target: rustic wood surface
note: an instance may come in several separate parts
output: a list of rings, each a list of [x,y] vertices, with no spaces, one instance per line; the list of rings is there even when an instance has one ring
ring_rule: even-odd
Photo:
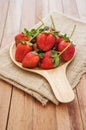
[[[74,91],[75,91],[76,96],[74,101],[68,104],[61,104],[58,106],[56,106],[50,102],[48,103],[46,107],[43,107],[39,102],[29,95],[14,87],[1,80],[0,81],[0,130],[86,130],[86,74],[84,74],[81,79],[80,82]],[[38,22],[37,15],[41,18],[45,17],[47,14],[51,12],[56,10],[64,13],[65,14],[78,18],[79,18],[84,21],[86,21],[86,0],[34,0],[0,0],[0,48],[1,48],[8,44],[13,40],[14,36],[14,35],[23,30],[24,27],[30,28],[35,24]]]

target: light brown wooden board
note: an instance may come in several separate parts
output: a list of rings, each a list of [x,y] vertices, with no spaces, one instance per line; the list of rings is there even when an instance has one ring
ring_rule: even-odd
[[[47,130],[48,128],[51,130],[65,130],[63,129],[72,130],[76,130],[74,129],[81,130],[85,130],[86,128],[86,112],[85,110],[86,102],[85,98],[86,94],[86,73],[82,78],[80,82],[75,91],[76,95],[76,97],[74,101],[68,105],[66,104],[64,105],[62,104],[56,107],[56,106],[51,103],[50,103],[45,107],[41,106],[41,104],[37,101],[36,101],[30,96],[26,94],[15,88],[13,88],[13,91],[11,103],[11,108],[8,114],[10,96],[11,96],[11,88],[8,84],[3,82],[4,81],[0,81],[0,129],[3,130],[10,130],[14,129],[17,130],[22,129],[20,130],[31,130],[35,129],[40,130]],[[39,0],[24,0],[23,4],[21,8],[22,18],[22,22],[20,31],[22,30],[25,24],[31,27],[35,24],[35,21],[33,22],[34,17],[37,20],[36,16],[37,12],[40,12],[39,15],[42,14],[38,17],[45,17],[51,10],[53,11],[54,9],[63,12],[72,16],[81,18],[82,20],[86,20],[86,10],[85,12],[86,6],[86,1],[84,0],[75,0],[52,0],[54,1],[50,0],[43,1],[45,0],[40,0],[42,6],[38,8],[37,9],[37,4],[35,7],[35,5],[37,1],[39,5]],[[9,43],[8,38],[10,41],[13,39],[13,34],[10,40],[10,33],[7,37],[6,29],[5,28],[9,28],[13,30],[13,31],[10,31],[15,34],[19,31],[19,26],[17,26],[15,33],[14,31],[9,24],[9,27],[7,23],[8,20],[6,21],[5,16],[7,16],[7,20],[8,18],[6,11],[7,13],[7,8],[10,10],[9,21],[12,20],[12,16],[15,10],[17,14],[16,7],[20,7],[16,1],[10,0],[10,5],[11,6],[7,7],[8,1],[9,0],[0,0],[0,6],[3,8],[0,8],[0,19],[1,19],[2,15],[5,20],[0,20],[0,27],[2,27],[1,35],[3,33],[2,31],[4,31],[4,38],[0,35],[3,39],[2,41],[2,45],[3,47],[7,44]],[[20,21],[19,19],[19,22],[14,19],[13,20],[16,26]],[[19,108],[22,109],[17,116],[17,111],[19,111]],[[12,11],[8,8],[12,8],[10,7],[15,7]],[[8,122],[8,126],[7,123],[7,115],[9,115]],[[6,26],[4,27],[2,25],[6,22]],[[29,117],[23,118],[25,117],[21,115],[26,115]],[[30,22],[28,22],[28,19],[30,19]],[[21,3],[21,0],[18,1]],[[4,9],[3,6],[4,6],[6,7]],[[30,14],[35,14],[33,17],[33,15]],[[2,21],[3,24],[1,24],[1,21]],[[21,129],[21,124],[22,124],[22,128]],[[19,97],[19,101],[17,101],[18,99]],[[2,101],[1,99],[3,99],[3,103]],[[24,101],[24,99],[26,100],[28,101]],[[18,102],[22,100],[22,102]],[[23,121],[21,119],[22,117]],[[52,7],[53,4],[53,9]]]

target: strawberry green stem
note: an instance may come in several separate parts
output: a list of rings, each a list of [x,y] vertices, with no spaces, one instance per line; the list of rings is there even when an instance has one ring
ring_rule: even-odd
[[[37,16],[38,20],[44,25],[45,25],[42,19]]]
[[[45,24],[43,23],[35,30],[37,31]]]
[[[71,40],[71,38],[73,35],[75,31],[76,27],[76,25],[74,25],[73,29],[69,37]]]
[[[67,45],[58,55],[59,56],[64,53],[71,44],[71,43]]]
[[[38,33],[32,37],[29,41],[30,43],[38,34]],[[37,31],[45,24],[41,24],[36,30]]]
[[[54,22],[52,15],[50,15],[50,17],[54,30],[56,30],[56,28]]]

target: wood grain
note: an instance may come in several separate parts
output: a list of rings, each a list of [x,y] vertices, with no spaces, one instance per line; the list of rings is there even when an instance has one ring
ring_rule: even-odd
[[[1,80],[0,81],[0,130],[5,130],[7,123],[8,114],[9,110],[10,100],[11,95],[11,91],[12,87],[11,89],[10,85],[5,82]]]
[[[73,17],[78,18],[79,16],[77,7],[76,2],[75,0],[67,0],[65,1],[63,0],[63,11],[64,13]],[[72,5],[71,6],[71,4],[72,4]]]
[[[76,0],[78,12],[79,16],[82,21],[86,21],[86,10],[85,12],[86,8],[86,1],[84,0],[83,1],[83,2],[80,0]]]
[[[56,108],[56,114],[57,126],[57,130],[64,130],[64,128],[67,128],[65,129],[70,130],[70,122],[69,117],[68,108],[66,104],[61,104],[57,107]]]
[[[12,89],[9,84],[8,84],[5,82],[1,80],[0,81],[0,128],[1,130],[5,130],[7,122],[9,108],[11,93],[11,89]],[[3,35],[6,22],[8,10],[9,4],[9,0],[7,0],[7,2],[4,1],[6,0],[4,0],[0,2],[0,40],[1,44],[0,42],[0,48],[2,44],[2,39]],[[3,16],[2,18],[2,14],[3,12]],[[4,7],[4,11],[3,9]]]
[[[79,130],[83,130],[83,124],[81,116],[79,104],[77,96],[77,93],[75,98],[76,99],[72,102],[68,104],[67,103],[69,116],[70,124],[71,129],[73,129],[76,130],[74,129]],[[75,92],[76,94],[76,91]]]
[[[20,32],[23,31],[24,28],[28,28],[28,29],[34,26],[35,24],[35,0],[30,0],[32,1],[28,0],[25,0],[23,1],[22,14],[20,28]]]
[[[33,118],[32,114],[33,110],[32,107],[33,109],[33,98],[27,94],[15,88],[13,88],[13,95],[12,95],[13,97],[11,103],[12,101],[11,105],[9,119],[8,126],[8,130],[12,130],[13,129],[17,130],[21,129],[22,130],[26,130],[30,129],[31,130],[32,128],[33,122],[32,124],[33,119],[31,118]],[[20,20],[21,18],[20,26],[17,28],[19,28],[19,32],[23,31],[24,27],[29,28],[35,24],[35,15],[34,2],[36,1],[32,0],[34,1],[30,1],[26,0],[27,1],[23,1],[23,7],[21,8],[22,12],[21,11],[21,16]],[[33,5],[33,7],[32,9],[30,5]],[[28,12],[28,16],[27,14],[26,12]],[[31,14],[32,11],[32,16]],[[34,8],[34,12],[33,10]],[[30,17],[31,15],[31,19]],[[16,117],[16,121],[15,119]],[[15,111],[16,110],[18,111]]]
[[[55,107],[54,105],[50,103],[45,107],[41,107],[41,105],[36,101],[33,106],[33,130],[56,130],[57,129],[57,125],[55,124],[57,124],[56,120],[56,116]]]
[[[3,32],[4,34],[4,29],[6,22],[8,12],[9,4],[9,0],[7,0],[5,3],[5,0],[1,0],[0,3],[0,43],[1,41],[2,43]],[[3,13],[3,17],[2,15]],[[1,47],[1,43],[0,44]],[[4,9],[4,10],[3,11],[3,9]]]
[[[6,23],[4,29],[4,33],[2,39],[2,46],[0,47],[3,47],[7,45],[8,44],[12,43],[14,39],[14,37],[19,31],[21,18],[22,10],[22,6],[23,2],[22,4],[23,0],[17,1],[19,0],[11,0],[9,4],[9,7],[7,16]]]
[[[12,97],[12,101],[10,111],[8,126],[8,128],[7,126],[8,130],[20,130],[18,129],[25,130],[29,130],[27,129],[31,130],[32,128],[32,124],[33,126],[32,121],[33,121],[32,118],[33,118],[32,111],[33,113],[32,108],[33,105],[32,98],[30,95],[29,97],[27,93],[26,95],[25,93],[21,91],[16,88],[14,88],[13,91]]]
[[[81,116],[83,125],[83,129],[85,130],[86,128],[86,72],[81,79],[81,80],[77,87],[77,92],[78,98],[80,109]]]
[[[3,21],[1,23],[3,22],[4,26],[4,27],[2,26],[4,30],[2,33],[3,35],[2,34],[1,48],[8,44],[10,44],[10,41],[11,43],[14,35],[15,34],[19,31],[18,29],[20,26],[20,20],[21,14],[20,16],[21,11],[19,11],[19,8],[21,4],[20,5],[20,1],[19,4],[17,0],[13,1],[15,0],[13,0],[8,3],[9,1],[6,1],[4,0],[2,4],[2,7],[4,7],[3,16],[4,14]],[[3,103],[0,103],[1,104],[0,107],[1,105],[0,113],[2,113],[2,116],[0,116],[0,123],[1,121],[0,128],[1,130],[5,130],[5,128],[7,129],[9,114],[10,109],[11,101],[12,88],[11,85],[7,84],[2,81],[0,81],[0,88],[1,90],[0,99],[3,99],[4,100]],[[17,14],[18,10],[19,12],[18,17]],[[16,16],[16,21],[15,19]],[[12,11],[13,10],[15,11]]]

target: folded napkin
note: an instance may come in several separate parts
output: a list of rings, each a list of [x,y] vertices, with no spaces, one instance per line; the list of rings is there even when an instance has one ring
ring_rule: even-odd
[[[12,61],[10,57],[9,51],[10,45],[8,45],[8,46],[0,50],[0,79],[2,79],[6,81],[16,87],[31,95],[41,102],[44,106],[49,100],[52,102],[57,105],[58,105],[59,102],[58,101],[55,97],[51,88],[49,84],[46,79],[41,76],[40,75],[25,71],[15,65]],[[74,34],[72,38],[73,40],[76,44],[76,55],[74,59],[71,63],[67,68],[67,77],[72,88],[74,88],[78,83],[80,79],[82,74],[86,72],[86,55],[85,57],[86,49],[86,23],[84,23],[66,16],[60,13],[55,12],[51,14],[54,20],[56,28],[63,33],[67,33],[69,35],[71,32],[74,26],[75,25],[76,25],[76,29]],[[46,25],[51,25],[50,17],[48,16],[47,18],[43,19]]]

